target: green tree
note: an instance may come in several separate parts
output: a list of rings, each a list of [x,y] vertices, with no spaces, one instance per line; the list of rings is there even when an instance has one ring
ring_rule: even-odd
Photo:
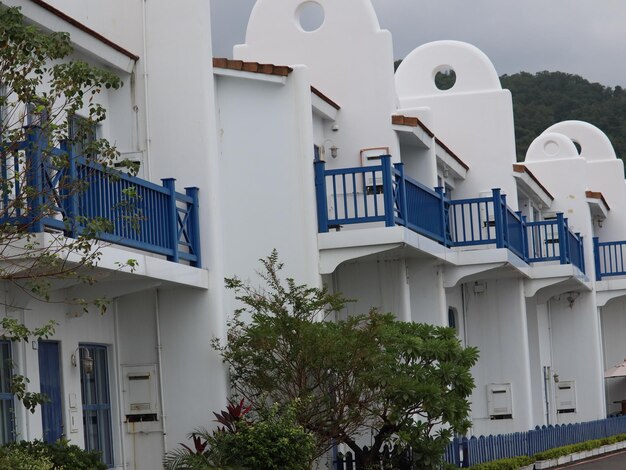
[[[333,313],[342,310],[346,301],[340,294],[330,294],[326,289],[299,285],[292,279],[282,280],[277,254],[273,252],[267,259],[262,260],[263,270],[259,273],[265,282],[265,287],[256,288],[236,278],[226,279],[227,288],[233,289],[241,305],[229,325],[226,344],[213,341],[229,368],[234,392],[260,408],[272,404],[297,403],[297,421],[315,436],[318,455],[335,443],[344,443],[354,452],[361,468],[372,468],[378,464],[384,444],[396,444],[399,449],[411,448],[418,468],[435,468],[440,463],[445,447],[454,433],[465,431],[468,425],[469,397],[474,386],[470,370],[478,358],[475,348],[463,348],[452,329],[424,324],[398,322],[392,314],[383,314],[376,311],[338,321],[328,321]]]
[[[122,85],[121,80],[111,72],[94,67],[83,61],[68,59],[73,51],[68,33],[47,33],[25,22],[19,8],[7,8],[0,3],[0,279],[17,290],[39,300],[49,301],[54,282],[68,280],[90,284],[95,282],[94,269],[101,255],[95,240],[98,233],[110,230],[113,221],[98,217],[88,218],[62,210],[67,200],[85,190],[86,182],[68,175],[70,164],[69,153],[58,150],[72,148],[85,159],[85,168],[109,167],[119,154],[107,140],[95,138],[94,128],[107,117],[105,110],[95,99],[104,89],[117,89]],[[32,330],[12,319],[4,319],[0,325],[0,337],[14,341],[26,341],[48,337],[54,333],[54,322]],[[31,411],[45,397],[27,392],[28,377],[15,375],[12,382],[13,392]],[[62,218],[65,229],[47,230],[45,242],[34,232],[43,231],[40,222],[45,218]],[[70,228],[79,225],[83,228],[80,234],[69,237]],[[86,302],[81,299],[63,299],[64,302],[74,302],[86,309]],[[133,208],[120,211],[129,219],[136,215]],[[103,311],[106,307],[105,299],[95,299],[94,303]],[[31,157],[36,153],[40,163]],[[130,206],[132,195],[126,195]]]

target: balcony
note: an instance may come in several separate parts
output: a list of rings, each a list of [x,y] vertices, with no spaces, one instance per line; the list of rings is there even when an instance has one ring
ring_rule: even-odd
[[[626,265],[625,261],[626,241],[620,241],[600,242],[598,238],[594,237],[593,241],[594,245],[594,252],[596,279],[599,281],[607,277],[626,276]]]
[[[110,221],[109,228],[94,234],[94,238],[111,244],[120,245],[165,257],[169,261],[185,263],[200,268],[201,263],[197,188],[187,188],[184,194],[177,192],[174,178],[162,179],[162,186],[101,165],[81,156],[74,155],[70,146],[50,147],[44,134],[38,127],[31,127],[27,133],[27,140],[8,146],[0,146],[0,178],[5,182],[1,198],[0,223],[31,233],[62,232],[66,237],[75,238],[86,232],[88,221],[98,219]]]
[[[519,212],[514,212],[507,205],[505,195],[501,194],[499,189],[494,189],[489,197],[453,200],[448,199],[441,188],[430,189],[404,174],[403,164],[391,164],[391,156],[381,156],[379,165],[353,168],[326,170],[324,162],[315,162],[315,173],[318,221],[318,231],[323,233],[349,225],[362,225],[383,224],[388,227],[402,226],[433,240],[446,247],[477,247],[483,245],[493,245],[497,248],[506,248],[526,263],[555,262],[575,265],[581,272],[585,273],[583,243],[583,238],[569,229],[568,220],[558,213],[554,220],[530,222]]]

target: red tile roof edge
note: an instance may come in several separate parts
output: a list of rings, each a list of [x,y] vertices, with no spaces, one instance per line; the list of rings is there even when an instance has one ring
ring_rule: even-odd
[[[42,0],[30,0],[30,1],[77,28],[124,55],[133,60],[138,61],[140,57],[108,39],[99,33],[47,3]]]
[[[256,62],[250,62],[238,60],[233,60],[225,58],[213,58],[213,67],[218,68],[241,71],[286,77],[294,70],[290,67],[271,64],[263,64]]]
[[[589,198],[597,199],[601,200],[607,209],[608,210],[610,210],[610,208],[602,193],[601,192],[591,191],[590,192],[589,190],[585,192],[586,197]]]
[[[455,160],[466,170],[469,170],[469,166],[464,162],[446,145],[439,139],[435,136],[435,142],[439,145]]]
[[[433,132],[417,117],[412,117],[401,115],[392,115],[392,124],[397,125],[401,125],[415,127],[420,127],[425,133],[431,137],[431,138],[435,136]]]
[[[524,173],[528,174],[531,179],[553,200],[555,200],[551,193],[547,190],[534,174],[523,164],[513,164],[513,168],[514,172],[520,173]]]
[[[337,110],[340,110],[341,108],[338,104],[331,99],[325,95],[323,93],[313,86],[311,86],[311,92],[315,95]]]

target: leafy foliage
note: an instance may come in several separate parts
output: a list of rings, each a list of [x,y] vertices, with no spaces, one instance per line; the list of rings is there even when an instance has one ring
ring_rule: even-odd
[[[469,370],[477,359],[477,350],[461,346],[452,329],[423,324],[399,322],[391,315],[373,311],[341,321],[324,321],[330,314],[341,310],[347,301],[339,294],[329,294],[326,289],[297,285],[293,279],[282,280],[280,276],[282,266],[275,251],[266,259],[262,260],[263,270],[260,274],[266,284],[266,288],[255,288],[235,278],[226,280],[226,285],[233,290],[242,306],[229,324],[227,343],[213,342],[230,368],[232,385],[236,393],[260,409],[272,403],[283,405],[294,403],[298,423],[315,435],[318,455],[327,449],[332,441],[348,445],[362,466],[368,467],[378,461],[381,449],[386,444],[395,443],[397,448],[411,446],[419,468],[433,468],[439,465],[444,449],[453,433],[464,431],[468,425],[469,404],[467,399],[474,386]],[[359,434],[372,434],[372,443],[369,449],[359,444]]]
[[[106,118],[106,111],[96,98],[103,90],[120,88],[122,81],[111,72],[94,67],[81,60],[69,60],[72,49],[68,33],[44,33],[34,25],[26,24],[18,8],[0,8],[0,157],[11,169],[0,176],[0,197],[4,203],[0,206],[0,277],[19,289],[41,300],[50,301],[52,280],[69,278],[90,284],[96,281],[92,271],[101,255],[96,246],[95,234],[110,230],[112,221],[99,217],[90,219],[65,213],[64,221],[67,228],[79,225],[84,227],[81,233],[69,239],[62,231],[48,233],[51,242],[43,243],[31,232],[44,217],[54,217],[63,201],[87,189],[84,181],[64,176],[69,164],[67,154],[54,153],[53,148],[72,148],[86,158],[89,164],[97,164],[107,168],[119,153],[106,139],[96,139],[94,128]],[[35,147],[41,150],[46,174],[39,178],[59,178],[54,188],[47,184],[34,184],[33,172],[38,172],[25,158]],[[74,299],[81,307],[86,308],[86,300]],[[100,309],[106,308],[106,302],[95,302]],[[24,142],[30,142],[25,149]]]
[[[61,441],[49,444],[37,440],[33,441],[23,441],[6,445],[0,449],[0,470],[6,468],[1,466],[5,458],[8,462],[19,457],[37,462],[42,462],[40,467],[34,466],[14,467],[18,470],[106,470],[107,466],[101,462],[99,453],[88,452],[75,445],[71,445],[66,441]],[[5,467],[8,469],[13,467]]]
[[[296,423],[293,408],[287,408],[281,414],[278,407],[273,407],[268,411],[258,416],[256,420],[244,420],[243,416],[248,414],[250,407],[245,407],[241,401],[239,405],[229,404],[230,411],[223,411],[219,414],[215,413],[220,423],[224,424],[222,418],[226,415],[230,416],[227,420],[232,426],[218,429],[214,431],[200,430],[192,434],[193,449],[183,444],[181,448],[167,454],[164,461],[165,470],[244,469],[308,470],[313,457],[314,443],[312,436]],[[235,420],[232,416],[239,416]]]
[[[523,160],[531,141],[548,127],[563,120],[581,120],[589,122],[604,131],[612,142],[618,156],[626,157],[626,93],[623,88],[618,86],[614,88],[604,86],[598,83],[592,83],[580,76],[561,72],[549,72],[545,71],[534,74],[523,72],[511,75],[504,75],[500,77],[503,88],[509,89],[513,96],[517,154],[518,161]]]

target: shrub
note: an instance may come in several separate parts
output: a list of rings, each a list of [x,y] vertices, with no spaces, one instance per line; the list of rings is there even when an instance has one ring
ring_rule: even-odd
[[[480,464],[471,467],[472,470],[516,470],[521,467],[526,466],[531,464],[536,460],[532,457],[520,456],[518,457],[508,458]]]
[[[1,450],[3,455],[5,454],[17,453],[31,457],[35,459],[40,459],[44,462],[48,461],[52,466],[32,467],[33,470],[47,470],[48,468],[52,470],[106,470],[107,466],[101,461],[99,453],[91,452],[86,451],[75,445],[71,445],[66,441],[61,441],[50,444],[36,440],[34,441],[23,441],[6,445]],[[30,470],[31,467],[24,467]],[[4,470],[1,466],[0,470]]]
[[[253,421],[248,418],[247,411],[242,402],[237,405],[230,405],[229,410],[216,415],[219,422],[226,426],[212,432],[200,430],[192,435],[193,449],[185,445],[167,454],[164,460],[164,467],[168,470],[246,469],[283,470],[308,470],[314,458],[315,446],[313,437],[295,422],[295,414],[294,407],[289,407],[281,413],[276,405]]]
[[[12,448],[7,448],[5,447],[0,449],[0,470],[51,470],[54,468],[50,459],[44,456],[33,455],[26,450],[20,447]]]

